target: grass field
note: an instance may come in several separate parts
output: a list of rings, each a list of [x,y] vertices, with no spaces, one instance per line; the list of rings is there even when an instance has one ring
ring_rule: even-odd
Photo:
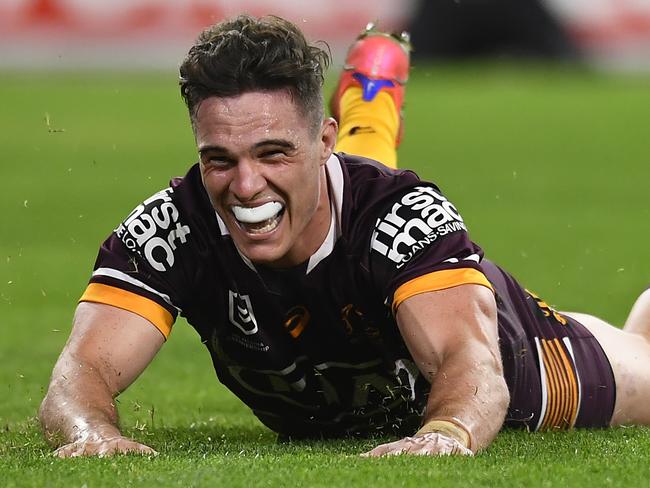
[[[60,461],[52,458],[34,419],[53,364],[68,335],[72,311],[87,280],[100,242],[141,199],[166,185],[170,176],[183,174],[195,158],[192,137],[172,74],[21,75],[0,73],[0,209],[2,213],[0,245],[0,486],[239,486],[627,486],[650,486],[650,429],[641,428],[542,434],[503,432],[490,449],[473,459],[400,458],[369,460],[356,455],[377,441],[348,441],[281,444],[215,379],[209,358],[191,328],[180,321],[155,362],[119,401],[124,431],[161,451],[156,459],[128,457]],[[407,99],[407,134],[399,155],[402,163],[438,183],[460,208],[473,236],[491,257],[560,309],[587,311],[621,325],[634,298],[649,283],[650,77],[621,78],[556,67],[471,66],[415,68]]]

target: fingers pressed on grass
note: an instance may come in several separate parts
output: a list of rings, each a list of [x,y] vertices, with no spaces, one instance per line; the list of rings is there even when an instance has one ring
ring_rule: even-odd
[[[404,454],[413,455],[426,455],[430,456],[453,455],[457,455],[474,456],[473,452],[464,446],[457,440],[437,433],[428,433],[423,435],[412,437],[408,437],[389,443],[380,445],[360,456],[365,457],[378,457],[400,455]]]
[[[114,438],[98,441],[77,441],[63,446],[54,451],[53,455],[60,458],[64,458],[86,456],[109,457],[109,456],[130,454],[133,455],[156,456],[159,453],[150,447],[126,438]]]

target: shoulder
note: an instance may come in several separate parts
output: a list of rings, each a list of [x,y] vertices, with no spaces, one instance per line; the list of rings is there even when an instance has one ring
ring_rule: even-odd
[[[404,189],[409,188],[421,182],[420,178],[413,172],[409,170],[398,170],[387,167],[376,161],[357,156],[345,154],[338,154],[343,173],[343,183],[344,187],[343,194],[343,220],[357,220],[365,215],[370,211],[383,207],[391,196],[399,193]]]
[[[417,174],[411,170],[403,169],[393,169],[384,165],[380,162],[362,157],[340,153],[338,155],[345,172],[350,189],[355,198],[369,198],[376,195],[386,194],[386,192],[392,192],[401,188],[416,184],[421,181]]]
[[[427,220],[433,212],[441,222],[442,218],[435,210],[439,208],[451,216],[458,215],[453,206],[434,183],[423,181],[413,171],[401,169],[396,170],[387,167],[378,162],[360,157],[340,154],[344,175],[345,187],[342,217],[343,227],[355,232],[372,229],[379,225],[381,221],[389,222],[394,226],[402,227],[406,223],[418,218]]]
[[[403,170],[394,170],[361,158],[344,156],[344,171],[347,175],[347,203],[344,207],[343,230],[349,246],[355,249],[362,265],[386,281],[403,272],[426,273],[446,263],[458,262],[462,257],[480,254],[480,250],[469,238],[464,220],[457,208],[434,183],[421,180],[414,172]]]
[[[160,272],[169,271],[176,263],[178,255],[204,240],[203,235],[210,222],[214,225],[215,219],[197,173],[193,166],[185,177],[172,179],[169,187],[159,191],[146,199],[134,209],[115,230],[114,234],[130,252],[134,252],[144,258],[153,269]]]

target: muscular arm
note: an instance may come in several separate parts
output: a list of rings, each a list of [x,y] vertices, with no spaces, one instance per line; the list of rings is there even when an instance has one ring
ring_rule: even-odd
[[[122,436],[118,427],[118,416],[113,399],[133,382],[152,360],[164,342],[162,334],[147,320],[133,313],[107,305],[83,302],[78,306],[71,334],[54,368],[48,390],[40,409],[39,416],[47,440],[55,447],[61,446],[56,453],[61,457],[84,455],[108,455],[121,452],[155,453],[152,449]]]
[[[459,433],[467,429],[471,443],[471,453],[461,436],[449,435],[449,430],[433,428],[430,434],[417,433],[414,437],[377,447],[368,454],[375,456],[402,453],[427,454],[470,454],[489,445],[502,426],[509,400],[509,396],[502,369],[498,344],[496,305],[491,290],[479,285],[463,285],[449,289],[417,295],[405,301],[397,310],[397,320],[402,335],[420,370],[431,382],[431,389],[424,417],[424,431],[427,425],[448,425],[453,433],[456,420],[460,426]],[[442,424],[430,423],[438,419],[444,420]]]

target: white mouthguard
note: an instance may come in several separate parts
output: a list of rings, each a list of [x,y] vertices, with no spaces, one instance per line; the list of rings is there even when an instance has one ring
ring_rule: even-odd
[[[233,206],[232,209],[237,220],[244,223],[249,223],[256,224],[267,220],[275,216],[282,210],[283,206],[278,202],[269,202],[260,206],[254,207]]]

